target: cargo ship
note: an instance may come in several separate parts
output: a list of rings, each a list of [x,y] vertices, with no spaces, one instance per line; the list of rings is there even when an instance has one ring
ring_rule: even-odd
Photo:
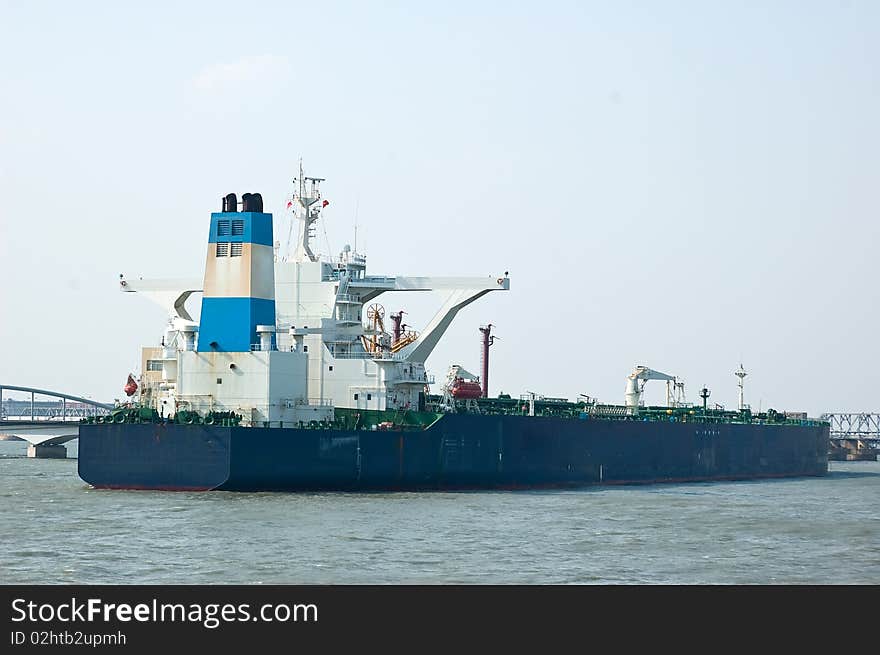
[[[825,475],[828,469],[829,425],[823,421],[772,410],[755,413],[743,402],[743,368],[738,371],[740,394],[736,411],[708,405],[709,389],[701,389],[702,404],[686,403],[682,379],[639,365],[626,380],[624,404],[602,403],[592,397],[550,398],[534,393],[489,397],[488,380],[492,325],[482,326],[482,369],[478,377],[453,363],[435,394],[425,362],[459,311],[489,292],[510,290],[509,273],[484,277],[415,277],[367,275],[365,256],[347,244],[336,258],[320,258],[312,249],[316,223],[329,203],[319,191],[323,178],[305,177],[301,164],[287,208],[300,236],[282,248],[259,193],[227,194],[210,218],[204,278],[196,281],[119,278],[122,292],[144,294],[169,308],[169,318],[159,346],[142,348],[140,373],[130,375],[124,389],[128,398],[106,416],[86,419],[80,427],[78,469],[80,477],[95,488],[247,491],[508,489],[766,478]],[[436,291],[446,296],[441,308],[420,333],[403,323],[403,310],[387,316],[376,298],[388,291]],[[645,406],[641,395],[650,380],[666,382],[666,406]],[[188,297],[202,293],[200,319],[195,322],[185,306]]]

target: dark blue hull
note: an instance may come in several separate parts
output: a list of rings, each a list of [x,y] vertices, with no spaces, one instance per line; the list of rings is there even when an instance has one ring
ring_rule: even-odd
[[[458,489],[573,487],[592,485],[826,475],[829,431],[827,426],[639,422],[616,420],[577,420],[542,417],[492,416],[449,414],[424,431],[389,431],[232,427],[168,424],[101,424],[80,426],[78,475],[97,488],[200,490],[218,489],[239,491]]]

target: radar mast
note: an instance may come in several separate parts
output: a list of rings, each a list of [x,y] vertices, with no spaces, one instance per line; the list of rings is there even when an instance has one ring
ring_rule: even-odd
[[[294,207],[298,206],[300,210],[294,209],[295,218],[303,222],[302,238],[297,247],[294,258],[297,262],[309,261],[316,262],[319,258],[311,251],[310,242],[315,235],[314,223],[318,220],[321,210],[329,203],[325,200],[317,206],[313,207],[321,198],[319,187],[324,178],[308,177],[304,175],[301,159],[299,165],[299,177],[293,180],[296,190],[294,196]]]

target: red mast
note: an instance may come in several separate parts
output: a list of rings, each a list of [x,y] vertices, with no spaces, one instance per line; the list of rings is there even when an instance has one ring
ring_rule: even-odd
[[[393,338],[392,345],[396,345],[400,341],[402,333],[402,317],[405,312],[401,310],[395,314],[390,315],[393,325]]]
[[[482,334],[482,350],[481,354],[482,372],[482,397],[488,397],[489,363],[489,349],[497,337],[489,335],[493,326],[492,324],[478,328]]]

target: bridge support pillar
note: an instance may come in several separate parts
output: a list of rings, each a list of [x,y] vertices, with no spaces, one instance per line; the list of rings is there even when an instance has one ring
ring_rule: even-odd
[[[67,450],[65,446],[61,445],[37,445],[29,444],[27,452],[27,457],[32,458],[67,458]]]

